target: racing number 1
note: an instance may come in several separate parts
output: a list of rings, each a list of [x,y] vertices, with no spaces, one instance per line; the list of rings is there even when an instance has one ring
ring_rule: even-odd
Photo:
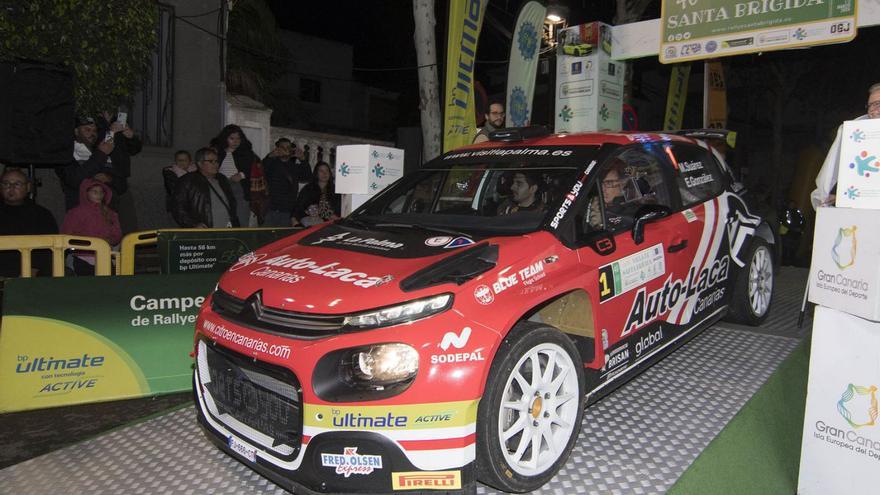
[[[600,268],[599,277],[599,297],[600,303],[614,296],[614,276],[611,264]]]

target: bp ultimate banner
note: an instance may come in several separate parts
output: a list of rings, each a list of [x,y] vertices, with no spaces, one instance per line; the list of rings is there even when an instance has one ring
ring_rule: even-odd
[[[267,228],[263,229],[206,229],[160,230],[157,237],[161,273],[167,274],[190,273],[222,273],[232,265],[244,254],[300,230],[291,228]]]
[[[0,349],[0,412],[7,412],[145,396],[186,390],[191,388],[193,328],[198,309],[215,285],[219,274],[194,274],[190,275],[144,275],[117,277],[41,278],[8,280],[5,284]]]

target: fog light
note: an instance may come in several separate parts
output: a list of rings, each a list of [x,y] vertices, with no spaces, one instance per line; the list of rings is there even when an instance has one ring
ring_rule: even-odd
[[[419,356],[416,350],[409,345],[397,343],[382,344],[365,347],[353,353],[351,363],[353,378],[357,381],[377,387],[382,387],[412,379],[418,371]]]

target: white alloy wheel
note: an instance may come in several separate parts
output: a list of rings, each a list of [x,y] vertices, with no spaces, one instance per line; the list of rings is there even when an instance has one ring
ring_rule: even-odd
[[[565,454],[573,434],[579,426],[580,390],[575,364],[566,350],[554,343],[540,343],[523,354],[507,378],[498,413],[498,435],[501,451],[511,469],[524,476],[540,475],[549,469]]]
[[[755,251],[751,259],[749,268],[748,297],[750,306],[753,313],[757,316],[763,316],[769,309],[773,288],[773,270],[771,254],[769,250],[765,245],[761,245]]]

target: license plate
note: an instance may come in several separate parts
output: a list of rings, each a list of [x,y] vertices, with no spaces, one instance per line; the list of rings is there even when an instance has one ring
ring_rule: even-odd
[[[228,439],[228,445],[230,449],[252,462],[256,462],[256,449],[252,448],[230,436]]]

